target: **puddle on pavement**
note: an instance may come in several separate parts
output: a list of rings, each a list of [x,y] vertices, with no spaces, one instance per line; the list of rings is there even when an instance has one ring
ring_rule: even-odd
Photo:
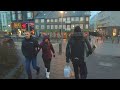
[[[103,66],[112,67],[113,65],[114,64],[103,62],[99,62],[99,65]]]

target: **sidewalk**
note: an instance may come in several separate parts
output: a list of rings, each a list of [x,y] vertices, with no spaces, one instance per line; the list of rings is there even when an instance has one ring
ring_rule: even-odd
[[[65,52],[66,48],[65,50],[66,46],[66,44],[63,40],[63,50],[62,48],[63,52],[62,50],[62,55],[59,55],[59,47],[58,49],[59,45],[60,44],[53,44],[53,46],[55,50],[56,57],[54,58],[52,58],[51,66],[50,73],[51,71],[50,78],[51,79],[65,79],[64,76],[64,67],[66,63]],[[36,72],[37,71],[33,70],[32,65],[31,67],[32,71],[33,79],[46,79],[45,74],[45,69],[43,61],[41,55],[42,57],[41,52],[41,50],[38,54],[37,58],[38,64],[39,67],[40,65],[40,73],[37,77]],[[24,71],[20,78],[18,79],[26,79],[27,77],[25,70]],[[21,52],[21,58],[23,62],[24,65],[24,59],[25,59],[23,55],[22,54]],[[73,76],[71,77],[69,78],[72,79],[75,77]],[[72,68],[72,65],[71,66]]]

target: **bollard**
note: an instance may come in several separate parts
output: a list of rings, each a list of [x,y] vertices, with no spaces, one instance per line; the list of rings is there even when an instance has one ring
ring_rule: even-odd
[[[62,53],[62,43],[59,43],[59,55],[63,54]]]

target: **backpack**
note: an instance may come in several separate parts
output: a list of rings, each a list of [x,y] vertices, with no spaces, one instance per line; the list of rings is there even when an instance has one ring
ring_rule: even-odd
[[[71,56],[70,54],[71,58],[72,59],[84,59],[84,58],[89,56],[87,44],[85,42],[85,38],[83,37],[79,37],[81,38],[77,40],[73,39],[71,40],[69,45]]]

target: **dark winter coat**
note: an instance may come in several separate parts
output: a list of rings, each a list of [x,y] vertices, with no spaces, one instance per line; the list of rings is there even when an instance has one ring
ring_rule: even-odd
[[[37,40],[32,37],[29,39],[24,38],[24,40],[22,42],[22,47],[21,47],[23,55],[28,58],[36,57],[38,53],[38,49],[39,45]]]

